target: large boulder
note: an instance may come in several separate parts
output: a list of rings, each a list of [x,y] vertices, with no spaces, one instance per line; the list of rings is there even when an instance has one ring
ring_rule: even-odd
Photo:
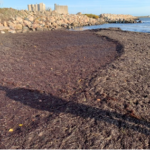
[[[1,31],[1,34],[5,34],[5,32],[3,31]]]
[[[31,27],[31,22],[26,20],[23,21],[23,22],[25,26]]]
[[[29,28],[25,26],[23,26],[22,32],[25,33],[29,31]]]
[[[77,15],[82,15],[82,13],[80,12],[78,12]]]
[[[22,30],[22,24],[16,24],[15,27],[16,30]]]
[[[8,27],[7,24],[7,22],[5,20],[3,23],[4,27]]]
[[[8,30],[8,32],[13,34],[17,32],[14,30]]]
[[[33,22],[34,18],[35,17],[30,16],[26,18],[31,22]]]
[[[20,17],[16,17],[16,21],[20,23],[24,22],[22,21],[24,20]]]
[[[3,26],[0,22],[0,27],[4,27]]]
[[[0,31],[5,30],[9,30],[9,27],[0,26]]]

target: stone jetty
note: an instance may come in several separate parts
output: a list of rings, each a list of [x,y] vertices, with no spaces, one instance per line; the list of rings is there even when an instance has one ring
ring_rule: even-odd
[[[136,23],[136,21],[138,18],[131,15],[127,15],[117,14],[101,14],[100,17],[102,20],[103,18],[105,22],[112,23]]]

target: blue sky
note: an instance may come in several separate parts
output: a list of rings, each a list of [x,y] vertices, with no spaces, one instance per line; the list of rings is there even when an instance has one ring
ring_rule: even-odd
[[[52,10],[54,9],[54,5],[55,3],[61,5],[68,5],[70,15],[71,14],[75,14],[78,12],[87,13],[91,13],[99,15],[100,14],[104,13],[121,14],[130,14],[135,16],[142,15],[150,15],[150,0],[22,0],[24,1],[18,0],[0,0],[2,3],[0,6],[1,7],[11,7],[17,9],[27,9],[27,6],[28,4],[45,3],[46,7],[48,7],[52,8]]]

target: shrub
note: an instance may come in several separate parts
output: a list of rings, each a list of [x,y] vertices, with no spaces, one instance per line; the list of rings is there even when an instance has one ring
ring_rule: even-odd
[[[100,17],[98,15],[90,14],[83,14],[89,17],[90,18],[98,19]]]

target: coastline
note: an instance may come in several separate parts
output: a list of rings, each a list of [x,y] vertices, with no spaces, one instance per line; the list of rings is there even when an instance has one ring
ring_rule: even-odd
[[[106,29],[86,31],[72,33],[69,31],[52,31],[48,33],[58,33],[46,43],[43,38],[45,36],[40,36],[40,42],[48,45],[48,43],[58,43],[54,46],[54,50],[59,50],[64,49],[61,45],[62,41],[58,39],[57,34],[61,33],[62,38],[70,37],[74,33],[79,38],[81,34],[83,35],[82,40],[78,42],[79,46],[72,44],[75,37],[70,39],[69,46],[64,48],[66,53],[77,46],[77,50],[87,49],[91,48],[91,54],[88,50],[88,56],[94,56],[87,59],[86,63],[99,65],[98,62],[94,62],[98,51],[94,54],[94,50],[98,47],[102,50],[106,48],[100,45],[104,41],[109,41],[107,53],[114,47],[114,44],[119,44],[119,49],[116,48],[118,55],[114,55],[116,53],[111,53],[106,58],[106,60],[111,58],[113,54],[113,61],[100,69],[97,65],[96,70],[84,77],[78,79],[78,88],[70,94],[66,93],[70,90],[66,85],[66,89],[63,87],[61,91],[55,95],[55,91],[50,94],[57,96],[57,98],[52,97],[60,104],[54,104],[53,108],[51,108],[52,112],[48,111],[47,104],[34,101],[34,104],[40,105],[39,103],[45,107],[45,110],[38,110],[34,105],[32,109],[26,102],[17,102],[18,98],[12,95],[14,91],[19,96],[19,91],[11,90],[9,95],[9,90],[3,88],[0,94],[5,103],[0,110],[7,111],[3,115],[2,122],[10,121],[14,123],[14,118],[19,121],[19,116],[15,116],[7,117],[11,114],[19,112],[23,121],[24,127],[15,131],[14,133],[7,133],[7,128],[5,128],[1,134],[3,146],[7,148],[90,148],[94,149],[101,148],[107,148],[111,149],[115,148],[120,149],[124,148],[129,149],[149,149],[150,129],[150,95],[149,91],[150,85],[150,54],[149,56],[150,50],[150,34],[125,31],[115,28],[111,29]],[[12,59],[15,55],[19,56],[19,49],[23,47],[31,55],[27,55],[33,59],[30,65],[30,70],[26,73],[30,74],[35,68],[36,63],[39,63],[39,67],[42,54],[49,61],[57,59],[65,53],[57,53],[55,56],[53,51],[52,56],[57,57],[49,59],[44,47],[40,44],[36,43],[34,39],[36,35],[44,35],[44,32],[35,32],[30,34],[24,33],[26,34],[17,33],[11,36],[7,42],[7,47],[4,43],[5,50],[2,54],[12,63],[19,61],[19,57]],[[45,82],[41,80],[42,84],[38,84],[39,77],[35,75],[36,85],[31,82],[31,86],[35,86],[31,93],[35,93],[41,97],[48,98],[46,90],[48,86],[46,82],[50,83],[49,72],[44,72],[46,68],[41,75],[47,79]],[[26,78],[22,79],[18,76],[14,74],[14,83],[10,86],[17,88],[25,86],[18,80],[25,82],[32,74]],[[28,43],[28,38],[25,39],[26,45],[19,38],[12,43],[16,44],[20,44],[16,47],[12,45],[11,37],[18,35],[24,37],[32,35],[33,40]],[[9,85],[12,81],[5,82],[7,80],[2,79],[6,72],[2,71],[0,83],[4,86]],[[33,47],[40,53],[37,57],[27,49]],[[77,56],[81,56],[79,65],[74,65],[77,67],[81,65],[84,59],[83,55],[78,51]],[[58,71],[53,75],[63,78],[65,77]],[[47,63],[44,59],[41,68],[37,74],[41,71]],[[60,62],[56,61],[57,67],[63,64],[61,61],[67,57],[63,57]],[[32,118],[24,116],[25,113],[34,114]],[[89,37],[88,41],[85,40],[85,46],[83,43],[84,36]],[[98,45],[95,42],[98,38],[102,39]],[[36,90],[36,86],[41,90],[40,95]],[[90,35],[94,40],[90,45]],[[76,78],[74,77],[69,81],[74,82]],[[14,50],[14,56],[11,54],[11,50]],[[75,50],[72,56],[72,60],[75,56]],[[19,63],[22,63],[24,58],[22,57]],[[13,105],[15,109],[9,112]],[[6,71],[12,70],[9,66]],[[94,66],[91,66],[86,69],[89,70]],[[71,76],[68,72],[65,76]],[[11,127],[9,122],[6,126]],[[51,70],[49,65],[47,71]],[[7,35],[0,35],[2,38]],[[5,65],[0,68],[4,69]],[[109,48],[109,44],[113,45]],[[27,66],[27,62],[23,65]],[[45,87],[41,86],[45,83]],[[65,103],[62,99],[66,99]],[[18,143],[15,142],[17,138]],[[47,39],[48,35],[44,38]],[[65,67],[62,71],[65,71]],[[25,73],[21,73],[25,76]],[[69,56],[71,52],[67,56]]]

